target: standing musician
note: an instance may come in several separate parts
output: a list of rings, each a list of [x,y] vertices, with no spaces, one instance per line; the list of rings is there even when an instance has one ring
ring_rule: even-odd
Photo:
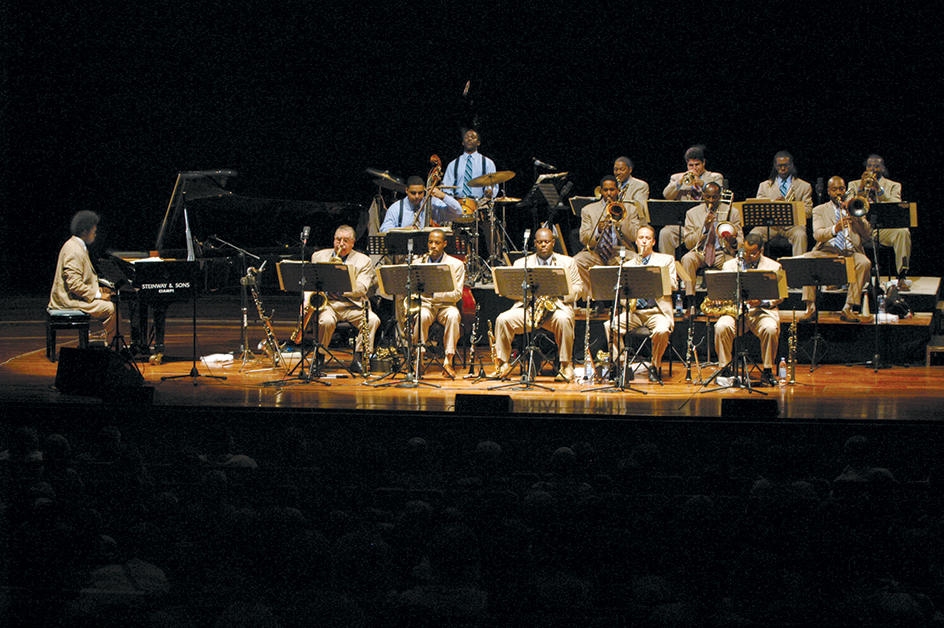
[[[465,267],[462,261],[445,253],[446,240],[443,230],[435,229],[429,233],[427,262],[431,264],[447,264],[451,270],[455,285],[455,290],[448,292],[436,292],[432,297],[422,296],[422,303],[419,315],[419,335],[414,331],[414,340],[427,339],[430,326],[437,319],[444,327],[444,340],[445,358],[443,364],[443,369],[449,378],[454,379],[456,375],[453,366],[460,326],[460,314],[457,304],[461,299],[465,278]]]
[[[99,217],[94,211],[82,210],[75,214],[70,225],[71,238],[63,244],[59,253],[56,270],[47,308],[77,310],[87,313],[91,317],[102,322],[106,333],[106,343],[110,346],[117,333],[117,312],[115,304],[110,300],[113,291],[99,284],[99,280],[90,260],[88,248],[96,238]]]
[[[746,328],[760,339],[763,358],[762,385],[775,386],[773,373],[779,341],[780,319],[778,307],[782,299],[772,301],[762,300],[753,300],[747,301],[748,308],[745,314]],[[763,255],[764,239],[753,231],[745,239],[743,261],[736,258],[728,260],[722,267],[723,271],[737,271],[739,262],[743,262],[741,270],[779,271],[781,267],[780,263]],[[715,340],[720,364],[730,371],[733,367],[732,360],[732,351],[733,341],[737,331],[737,320],[729,315],[723,315],[718,320],[715,329]]]
[[[716,183],[712,182],[705,185],[702,193],[704,202],[688,210],[683,234],[686,247],[690,249],[681,260],[682,267],[692,280],[686,283],[686,294],[690,296],[695,294],[695,279],[698,269],[705,267],[720,269],[727,260],[736,256],[736,250],[743,240],[742,221],[739,209],[730,205],[721,205],[721,187]],[[719,222],[728,222],[733,224],[733,231],[727,237],[723,237],[718,228]]]
[[[807,182],[798,178],[792,155],[786,151],[779,151],[774,157],[772,169],[769,178],[759,184],[756,196],[760,199],[798,201],[802,203],[806,221],[808,220],[813,206],[812,199],[812,186]],[[769,230],[771,238],[781,237],[789,241],[792,246],[792,256],[801,256],[808,250],[808,240],[805,224],[787,227],[771,226]],[[758,234],[766,244],[768,230],[767,226],[758,226],[752,229],[751,234]]]
[[[470,129],[463,134],[462,144],[463,154],[450,162],[445,169],[443,183],[447,194],[464,199],[471,199],[478,213],[479,204],[498,196],[498,185],[488,187],[472,187],[468,185],[469,181],[482,175],[496,173],[496,167],[493,161],[477,151],[482,141],[480,135],[477,131]],[[490,249],[495,245],[488,236],[491,227],[490,218],[485,211],[478,214],[480,219],[479,227],[485,236],[486,246],[490,247],[488,252],[490,257],[495,253]]]
[[[626,202],[635,204],[640,221],[644,224],[649,224],[648,202],[649,196],[649,184],[632,176],[633,168],[633,163],[628,157],[620,156],[614,161],[613,173],[616,178],[621,198]]]
[[[634,312],[624,303],[624,314],[618,317],[616,323],[617,346],[613,350],[616,355],[622,350],[623,334],[640,326],[646,326],[651,332],[653,368],[649,372],[649,380],[653,382],[661,381],[661,371],[662,357],[669,343],[669,339],[674,327],[674,315],[672,309],[671,294],[661,296],[654,300],[636,299]],[[639,228],[636,239],[638,256],[626,262],[624,266],[668,266],[673,291],[679,285],[674,256],[652,252],[655,241],[655,233],[653,227],[645,225]],[[607,338],[610,338],[610,320],[604,323]]]
[[[808,257],[828,257],[837,256],[852,257],[854,264],[854,280],[848,287],[846,303],[840,315],[841,319],[849,322],[870,321],[872,316],[858,315],[853,312],[853,307],[861,302],[862,288],[871,271],[871,262],[863,252],[863,242],[870,237],[870,226],[866,218],[850,216],[847,210],[848,201],[844,200],[846,195],[846,185],[842,178],[835,176],[828,179],[827,188],[830,201],[813,208],[813,230],[814,238],[817,242],[813,250],[804,255]],[[807,304],[807,308],[798,320],[810,320],[816,311],[814,286],[808,286],[803,288],[803,299]]]
[[[427,191],[425,183],[419,176],[410,176],[407,181],[406,197],[390,206],[380,227],[380,233],[386,233],[392,229],[403,228],[408,228],[415,225],[421,229],[424,225],[426,208],[424,202]],[[446,195],[437,186],[428,191],[433,198],[429,204],[431,208],[431,221],[441,224],[452,221],[462,215],[461,205],[451,196]]]
[[[563,381],[572,381],[574,376],[572,362],[575,322],[573,304],[584,290],[574,258],[554,252],[555,237],[551,229],[541,228],[536,232],[535,239],[536,254],[515,260],[514,268],[524,268],[527,259],[527,267],[548,266],[563,267],[571,278],[571,292],[553,304],[553,311],[541,322],[539,326],[552,332],[558,345],[561,375],[557,377]],[[523,333],[525,320],[525,306],[522,301],[517,301],[510,309],[499,315],[496,321],[496,351],[497,359],[493,376],[504,379],[510,372],[512,367],[509,361],[512,340],[515,335]]]
[[[642,223],[637,212],[636,204],[629,202],[618,203],[619,195],[619,188],[616,177],[608,175],[601,180],[601,199],[584,207],[581,214],[580,240],[587,248],[579,253],[573,258],[580,274],[583,290],[579,297],[588,298],[590,293],[589,269],[594,266],[619,264],[618,253],[621,246],[632,247],[638,230]],[[614,210],[621,211],[622,216],[614,216]]]
[[[719,187],[723,185],[723,177],[720,173],[707,171],[705,167],[705,147],[701,145],[695,145],[686,150],[684,157],[687,168],[685,172],[673,174],[663,192],[664,198],[668,200],[703,200],[703,189],[709,183],[716,183]],[[677,226],[667,225],[659,231],[659,252],[674,256],[679,244],[679,231]]]
[[[351,292],[341,294],[329,293],[321,310],[318,325],[319,342],[327,347],[330,342],[338,321],[345,321],[362,330],[365,303],[369,289],[375,284],[375,273],[369,256],[353,250],[355,239],[355,230],[350,226],[342,225],[334,232],[334,249],[323,249],[312,254],[311,263],[327,262],[340,260],[354,269],[355,281]],[[379,318],[368,306],[368,347],[362,346],[361,334],[357,334],[357,342],[350,368],[352,372],[364,374],[362,362],[364,351],[370,356],[373,351],[375,334],[380,324]],[[307,305],[314,292],[304,292],[304,301]],[[316,356],[315,360],[323,360],[323,356]]]
[[[884,160],[880,155],[872,154],[867,157],[864,163],[866,169],[861,178],[850,182],[848,188],[847,199],[860,195],[867,195],[868,202],[902,202],[901,184],[890,180],[885,177],[886,171]],[[879,244],[893,247],[895,254],[899,290],[907,290],[911,288],[912,282],[906,278],[909,267],[909,261],[911,257],[911,235],[909,228],[883,228],[877,233]]]

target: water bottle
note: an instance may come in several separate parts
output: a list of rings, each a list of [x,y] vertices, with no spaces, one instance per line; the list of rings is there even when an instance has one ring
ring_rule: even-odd
[[[676,315],[680,317],[683,315],[683,302],[681,292],[677,292],[675,298],[675,307]]]
[[[883,315],[886,313],[885,306],[885,294],[879,294],[877,298],[877,306],[878,314]]]
[[[785,358],[781,358],[778,369],[778,377],[780,386],[785,386],[787,382],[787,366]]]

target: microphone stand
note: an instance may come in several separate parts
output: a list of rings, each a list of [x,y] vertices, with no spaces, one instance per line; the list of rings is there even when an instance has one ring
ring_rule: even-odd
[[[245,366],[247,362],[255,359],[255,356],[248,345],[248,292],[247,287],[253,279],[248,278],[248,267],[247,256],[259,261],[261,258],[247,250],[221,239],[215,235],[211,238],[225,246],[229,247],[238,252],[242,266],[241,271],[242,275],[240,281],[242,323],[241,326],[240,357],[242,361],[242,366]]]

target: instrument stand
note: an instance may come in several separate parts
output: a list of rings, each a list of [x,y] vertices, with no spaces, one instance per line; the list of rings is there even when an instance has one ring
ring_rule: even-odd
[[[522,301],[525,311],[523,330],[525,349],[511,364],[513,369],[516,363],[522,367],[521,381],[491,386],[488,390],[497,390],[507,388],[514,390],[527,390],[538,388],[548,391],[553,391],[552,387],[534,382],[538,366],[547,359],[534,343],[533,324],[536,320],[536,302],[538,297],[557,299],[571,292],[571,287],[569,279],[564,268],[552,266],[527,267],[527,254],[523,267],[495,269],[496,289],[500,295]],[[530,310],[530,326],[527,310]],[[536,361],[536,356],[540,356],[540,361]]]
[[[197,362],[196,358],[197,350],[197,336],[196,299],[195,272],[191,272],[191,277],[190,286],[192,293],[192,367],[190,373],[186,375],[168,376],[161,377],[161,381],[168,381],[188,377],[193,378],[193,385],[197,387],[197,379],[201,377],[222,380],[226,380],[227,376],[209,375],[204,375],[200,374],[197,368]],[[193,271],[197,269],[197,262],[190,262]]]
[[[212,239],[217,241],[223,245],[231,248],[238,252],[241,262],[241,268],[242,276],[240,280],[240,298],[242,319],[241,321],[240,360],[241,358],[243,368],[248,362],[256,360],[256,356],[250,349],[248,343],[248,287],[256,278],[250,278],[248,270],[247,256],[252,258],[257,261],[262,258],[242,248],[214,236]]]
[[[437,292],[449,292],[456,288],[454,278],[447,264],[413,264],[412,240],[408,246],[407,264],[382,267],[380,271],[380,292],[393,295],[395,300],[406,298],[405,306],[407,350],[406,361],[409,364],[403,380],[370,384],[376,387],[416,388],[423,386],[438,389],[442,386],[422,381],[421,363],[425,341],[421,336],[418,343],[413,343],[414,330],[419,323],[410,306],[415,295],[431,295]],[[401,364],[393,375],[394,376],[401,371]],[[400,286],[406,286],[405,294]]]
[[[779,260],[787,276],[788,285],[793,288],[801,288],[807,286],[815,286],[813,303],[815,308],[813,319],[814,333],[810,341],[812,345],[812,351],[802,350],[811,360],[810,373],[814,372],[823,358],[828,354],[828,346],[824,346],[820,355],[820,344],[828,345],[827,341],[820,335],[818,326],[819,314],[818,302],[821,291],[822,285],[841,285],[850,282],[849,278],[851,258],[838,256],[834,257],[802,257],[784,257]]]
[[[475,384],[483,380],[488,378],[485,370],[483,361],[479,360],[479,371],[476,375],[475,368],[475,363],[478,356],[477,346],[478,338],[478,328],[479,320],[480,306],[477,302],[476,307],[476,317],[473,325],[473,329],[468,340],[471,354],[470,359],[469,373],[462,379],[474,379],[470,384]]]

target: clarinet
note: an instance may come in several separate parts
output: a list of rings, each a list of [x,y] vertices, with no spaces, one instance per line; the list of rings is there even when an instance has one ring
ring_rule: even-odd
[[[688,384],[692,382],[691,366],[693,347],[693,325],[691,317],[688,322],[687,342],[686,365],[686,375],[685,380]]]
[[[477,301],[475,309],[475,316],[469,340],[471,354],[469,370],[468,374],[470,377],[475,375],[475,369],[474,371],[477,345],[476,343],[477,331],[479,320],[480,305]]]
[[[365,295],[363,306],[363,318],[361,327],[359,332],[361,349],[363,358],[367,360],[367,367],[365,376],[369,377],[370,369],[370,360],[371,356],[368,348],[369,342],[369,323],[370,301]]]
[[[590,345],[590,299],[588,298],[586,302],[585,315],[585,334],[584,345],[585,351],[584,370],[585,368],[584,378],[586,381],[593,382],[596,380],[596,368],[593,361],[592,351]]]
[[[248,274],[251,278],[247,277],[253,299],[257,308],[258,314],[262,322],[266,335],[263,345],[264,350],[276,368],[283,368],[284,364],[276,337],[269,317],[265,316],[263,306],[255,287],[256,281],[256,274],[260,271],[253,267],[248,268]]]

